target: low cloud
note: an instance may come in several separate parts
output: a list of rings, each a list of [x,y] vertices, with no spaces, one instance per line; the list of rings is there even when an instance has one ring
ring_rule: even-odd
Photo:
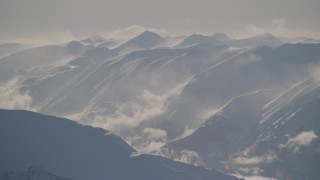
[[[134,146],[134,147],[138,152],[143,153],[155,153],[163,146],[167,143],[167,132],[161,129],[157,128],[144,128],[141,133],[132,136],[132,135],[125,137],[125,138],[130,145]]]
[[[20,82],[21,82],[19,78],[15,78],[3,83],[0,84],[0,108],[7,109],[17,109],[30,110],[32,111],[36,109],[32,106],[32,97],[27,93],[29,92],[21,93],[20,90]]]
[[[200,158],[199,157],[198,153],[194,151],[188,150],[182,150],[180,153],[180,157],[179,155],[176,159],[181,162],[195,164],[197,165]]]
[[[193,128],[185,127],[185,128],[182,134],[173,140],[174,141],[184,138],[191,135],[196,129],[197,128]]]
[[[149,122],[156,119],[159,116],[166,112],[170,102],[179,96],[182,90],[189,81],[185,81],[180,83],[176,85],[171,89],[165,93],[161,94],[154,93],[148,90],[142,90],[140,94],[136,98],[129,101],[123,102],[114,102],[115,111],[110,114],[104,114],[102,113],[94,116],[90,121],[90,125],[104,128],[108,130],[111,130],[120,135],[121,135],[129,130],[140,126],[142,123]],[[86,109],[85,112],[98,112],[99,110]]]
[[[247,180],[275,180],[277,179],[269,177],[255,176],[237,176],[236,174],[237,177],[246,179]]]
[[[196,118],[201,120],[204,121],[208,119],[220,110],[214,107],[211,108],[206,108],[196,114]]]
[[[305,146],[310,146],[312,142],[313,141],[319,137],[313,132],[315,131],[304,131],[306,132],[302,132],[299,134],[297,136],[288,138],[288,140],[285,144],[281,144],[280,147],[280,148],[284,148],[291,149],[296,153],[300,152],[300,149]]]
[[[171,96],[170,94],[161,95],[155,94],[147,90],[143,90],[142,92],[135,100],[123,103],[119,102],[115,102],[114,104],[116,111],[110,115],[106,116],[102,115],[98,115],[93,118],[92,125],[105,128],[106,129],[111,130],[117,133],[125,132],[129,129],[139,126],[143,122],[147,121],[165,112],[167,108],[169,100]]]
[[[242,156],[237,157],[232,159],[231,162],[231,163],[239,165],[256,165],[264,163],[269,163],[277,159],[276,155],[273,153],[269,153],[269,154],[261,156],[246,157]]]
[[[182,150],[178,152],[164,148],[163,147],[160,151],[156,152],[154,152],[154,154],[169,158],[174,160],[177,161],[185,163],[192,164],[198,166],[203,166],[207,165],[202,161],[202,159],[197,152],[187,149]]]

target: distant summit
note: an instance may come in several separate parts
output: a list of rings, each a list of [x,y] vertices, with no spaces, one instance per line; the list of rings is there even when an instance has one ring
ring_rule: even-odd
[[[263,33],[249,38],[237,40],[236,43],[237,45],[246,46],[257,46],[261,45],[276,46],[283,44],[283,43],[280,39],[269,33]]]
[[[157,47],[165,43],[166,41],[166,39],[156,33],[152,32],[147,30],[148,31],[145,31],[139,35],[128,41],[116,48],[115,49],[116,51],[121,52],[133,50],[144,49],[148,49]]]
[[[210,44],[215,43],[216,40],[213,38],[212,37],[199,34],[193,34],[189,36],[184,39],[178,46],[180,47],[184,47],[200,44],[206,43],[204,44]]]

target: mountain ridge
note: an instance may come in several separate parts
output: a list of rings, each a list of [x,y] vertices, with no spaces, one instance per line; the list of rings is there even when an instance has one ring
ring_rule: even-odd
[[[173,161],[162,157],[149,155],[139,155],[131,156],[136,151],[132,148],[119,137],[100,128],[84,126],[70,120],[59,118],[52,116],[46,116],[31,112],[19,110],[0,110],[0,131],[0,142],[2,149],[0,153],[1,162],[0,163],[0,169],[5,172],[10,171],[20,172],[31,166],[38,166],[43,168],[60,176],[79,180],[84,179],[117,179],[121,180],[134,179],[144,179],[175,180],[184,179],[188,180],[203,179],[215,179],[236,180],[237,178],[225,175],[217,171],[210,171],[206,169],[185,164]]]

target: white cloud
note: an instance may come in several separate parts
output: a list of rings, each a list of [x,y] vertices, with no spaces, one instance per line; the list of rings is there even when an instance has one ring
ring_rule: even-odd
[[[296,153],[300,152],[301,147],[306,146],[310,146],[312,142],[313,141],[319,137],[313,132],[315,131],[304,131],[306,132],[301,132],[301,133],[294,137],[288,138],[288,140],[285,144],[281,144],[280,147],[282,148],[286,148],[291,149]]]
[[[263,170],[258,167],[251,167],[243,168],[244,167],[240,168],[239,169],[240,174],[248,174],[255,175],[256,178],[258,174],[259,175],[264,172]]]
[[[21,82],[19,78],[15,78],[3,83],[1,83],[0,86],[0,108],[9,109],[17,109],[30,110],[34,110],[35,108],[31,106],[32,101],[32,97],[27,93],[29,92],[23,93],[21,93],[19,89],[20,87],[20,82]]]
[[[204,120],[202,121],[206,120],[219,111],[219,109],[212,107],[213,108],[208,108],[204,109],[196,114],[197,119],[202,120]]]
[[[206,165],[202,160],[198,153],[194,151],[187,149],[182,150],[178,152],[171,150],[165,149],[167,148],[162,148],[162,149],[156,152],[154,152],[154,154],[166,157],[173,160],[185,163],[192,164],[198,166],[204,166]]]
[[[159,149],[167,143],[167,132],[161,129],[157,128],[144,128],[141,133],[134,135],[129,135],[125,137],[125,138],[129,144],[133,146],[138,152],[143,153],[155,153],[159,151]]]
[[[179,156],[175,159],[178,160],[181,162],[194,164],[198,164],[199,158],[199,156],[197,152],[189,150],[183,150],[180,152],[180,156]]]
[[[174,85],[166,91],[161,93],[156,93],[146,89],[140,91],[139,95],[126,101],[113,101],[110,105],[111,108],[105,109],[105,107],[100,107],[93,103],[85,108],[82,112],[68,115],[70,119],[78,120],[83,123],[89,125],[102,128],[109,130],[122,137],[132,146],[141,153],[152,153],[159,150],[159,148],[167,143],[167,132],[162,129],[152,128],[146,128],[146,123],[158,123],[154,121],[162,120],[159,116],[167,112],[168,107],[171,102],[178,98],[181,92],[191,79],[188,79],[184,81]],[[189,133],[190,129],[185,131]]]
[[[143,133],[143,134],[149,137],[153,137],[151,138],[157,140],[162,140],[166,138],[167,136],[167,135],[166,131],[162,130],[162,129],[146,128],[142,131]]]
[[[269,177],[255,176],[242,176],[236,175],[237,177],[246,179],[247,180],[275,180],[277,179]]]
[[[137,127],[143,123],[148,122],[153,120],[160,115],[166,112],[169,104],[174,99],[179,96],[183,88],[189,81],[187,80],[176,85],[171,89],[165,93],[161,94],[157,94],[145,89],[140,92],[142,93],[134,99],[124,102],[113,102],[116,110],[110,114],[94,115],[94,117],[89,121],[91,125],[104,128],[108,130],[111,130],[120,135],[124,132],[129,132],[127,131],[131,129]],[[99,110],[86,109],[85,111],[89,113],[92,112],[99,112]]]
[[[105,128],[113,131],[119,133],[126,131],[139,125],[143,122],[147,121],[165,112],[167,108],[168,103],[171,96],[170,94],[161,95],[155,94],[147,90],[143,90],[141,94],[134,100],[127,102],[122,103],[118,102],[115,102],[116,111],[110,115],[106,116],[102,116],[98,115],[93,118],[92,125]]]
[[[269,154],[261,156],[246,157],[242,156],[237,157],[232,159],[231,161],[233,164],[244,165],[255,165],[265,163],[269,163],[273,161],[277,158],[275,154],[273,153],[269,153]]]
[[[196,129],[194,128],[185,127],[184,132],[179,136],[172,141],[174,141],[184,138],[191,135]]]

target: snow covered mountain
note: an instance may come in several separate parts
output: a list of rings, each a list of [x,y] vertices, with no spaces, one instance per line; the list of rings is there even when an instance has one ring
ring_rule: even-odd
[[[315,75],[301,82],[284,93],[280,96],[271,98],[270,94],[273,94],[270,90],[252,93],[233,99],[218,112],[214,115],[191,135],[187,137],[169,144],[165,147],[175,151],[178,154],[186,149],[191,150],[199,154],[200,158],[210,167],[213,167],[229,173],[273,177],[277,179],[305,179],[309,180],[316,179],[320,174],[316,167],[319,167],[320,158],[320,141],[318,137],[320,133],[319,112],[320,88],[319,77]]]
[[[32,99],[30,106],[35,108],[39,112],[67,117],[90,124],[94,121],[107,128],[117,131],[122,131],[142,125],[140,128],[145,128],[150,122],[156,127],[160,119],[154,119],[166,112],[169,104],[180,92],[192,78],[196,74],[217,63],[240,52],[241,48],[232,50],[227,47],[219,47],[204,45],[199,45],[188,48],[170,49],[160,49],[136,51],[123,55],[119,55],[112,50],[98,47],[90,48],[77,56],[67,59],[63,64],[54,67],[50,70],[30,76],[24,76],[17,91],[23,95],[27,95]],[[137,121],[126,128],[126,121],[133,121]],[[103,117],[114,117],[114,119],[105,118]],[[185,125],[181,124],[182,131]],[[133,114],[129,113],[134,109]],[[119,107],[123,107],[120,112]],[[119,124],[115,123],[118,119]]]
[[[135,50],[122,54],[113,49],[83,43],[75,41],[64,45],[55,45],[35,48],[19,52],[1,59],[0,64],[1,100],[0,104],[2,108],[19,109],[25,109],[63,117],[67,117],[85,124],[101,127],[115,131],[138,149],[142,130],[149,128],[165,131],[166,136],[162,144],[177,138],[189,129],[193,129],[199,126],[219,108],[233,98],[246,93],[262,89],[274,88],[285,89],[310,75],[309,67],[316,63],[319,56],[319,44],[288,44],[277,47],[262,46],[256,47],[232,47],[201,43],[189,47],[179,48],[163,48],[143,47],[146,40],[150,40],[149,35],[158,39],[158,35],[147,31],[124,44],[136,44],[148,50]],[[301,58],[305,59],[304,64],[299,63]],[[292,58],[292,62],[287,61]]]
[[[316,67],[319,62],[320,55],[319,51],[320,47],[319,44],[287,44],[274,48],[267,46],[263,46],[243,51],[220,62],[213,65],[203,72],[196,74],[193,78],[182,90],[179,96],[181,101],[175,101],[172,106],[170,104],[168,109],[174,109],[174,113],[168,118],[177,120],[174,122],[188,123],[189,127],[193,127],[197,124],[192,125],[192,122],[200,122],[195,120],[200,118],[203,114],[209,114],[208,118],[217,110],[231,99],[244,94],[264,89],[279,89],[274,95],[278,95],[284,90],[292,86],[302,80],[310,76],[312,66]],[[179,127],[171,122],[170,126],[175,132],[179,131]]]
[[[210,171],[201,167],[197,167],[177,162],[161,157],[149,155],[140,155],[119,137],[103,129],[84,126],[70,120],[49,116],[45,116],[27,111],[7,110],[0,110],[0,160],[1,180],[10,179],[19,179],[20,177],[32,179],[39,179],[43,178],[56,180],[61,179],[53,174],[58,174],[60,176],[78,180],[85,179],[121,179],[125,180],[129,179],[136,180],[141,179],[170,180],[207,179],[232,180],[237,178],[225,175],[216,171]],[[8,173],[8,171],[17,172],[21,172],[31,166],[42,167],[52,174],[42,170],[30,168],[26,174],[16,174]]]
[[[197,152],[205,162],[207,164],[211,167],[221,168],[220,162],[242,149],[244,149],[250,145],[255,141],[254,130],[257,123],[257,119],[261,119],[263,106],[272,98],[272,90],[263,90],[248,94],[242,95],[231,100],[197,129],[191,135],[179,140],[169,143],[164,148],[174,149],[178,153],[187,149]]]
[[[262,35],[246,39],[232,39],[224,34],[216,34],[209,36],[195,34],[185,38],[162,37],[155,33],[147,31],[116,47],[120,40],[110,40],[97,36],[79,41],[73,41],[65,44],[37,47],[15,52],[0,59],[0,107],[8,109],[23,109],[71,119],[80,123],[110,130],[121,136],[127,142],[140,152],[149,153],[161,153],[158,149],[169,142],[169,146],[181,156],[175,158],[173,153],[163,154],[181,161],[192,163],[194,159],[188,156],[196,157],[200,155],[210,167],[219,168],[225,172],[251,175],[258,172],[262,175],[273,176],[277,174],[261,166],[249,170],[246,166],[236,164],[237,157],[242,158],[247,148],[257,144],[260,135],[265,134],[267,129],[275,120],[267,120],[268,108],[270,112],[283,106],[281,98],[265,108],[265,104],[288,90],[319,72],[320,44],[315,43],[291,44],[284,44],[280,39],[269,34]],[[306,137],[306,133],[298,132],[292,133],[286,132],[292,138]],[[310,135],[318,136],[316,130],[305,130]],[[289,112],[280,111],[278,119]],[[180,141],[174,141],[189,135],[196,130],[191,136]],[[269,145],[275,144],[279,147],[279,142],[272,141]],[[224,128],[233,132],[226,135]],[[288,174],[285,169],[281,174]],[[261,157],[253,153],[253,157]],[[45,167],[49,172],[55,172]],[[297,106],[299,101],[294,101]]]
[[[269,33],[263,33],[265,34],[260,34],[255,36],[243,39],[236,40],[234,41],[230,41],[230,44],[228,45],[235,46],[259,46],[263,45],[274,46],[278,46],[284,43],[278,38]]]
[[[0,63],[0,82],[4,82],[19,75],[26,76],[30,76],[36,74],[45,72],[49,69],[53,68],[62,64],[68,59],[81,53],[87,49],[87,47],[76,41],[72,41],[64,45],[51,45],[33,48],[17,52],[8,56],[1,58]]]
[[[278,46],[284,43],[278,38],[268,33],[262,34],[247,38],[243,39],[232,39],[230,38],[226,35],[222,33],[216,33],[211,36],[207,36],[199,34],[193,34],[185,38],[181,43],[176,46],[179,47],[186,47],[199,44],[213,44],[217,46],[222,46],[241,47],[245,47],[260,46],[264,45],[273,46]]]

